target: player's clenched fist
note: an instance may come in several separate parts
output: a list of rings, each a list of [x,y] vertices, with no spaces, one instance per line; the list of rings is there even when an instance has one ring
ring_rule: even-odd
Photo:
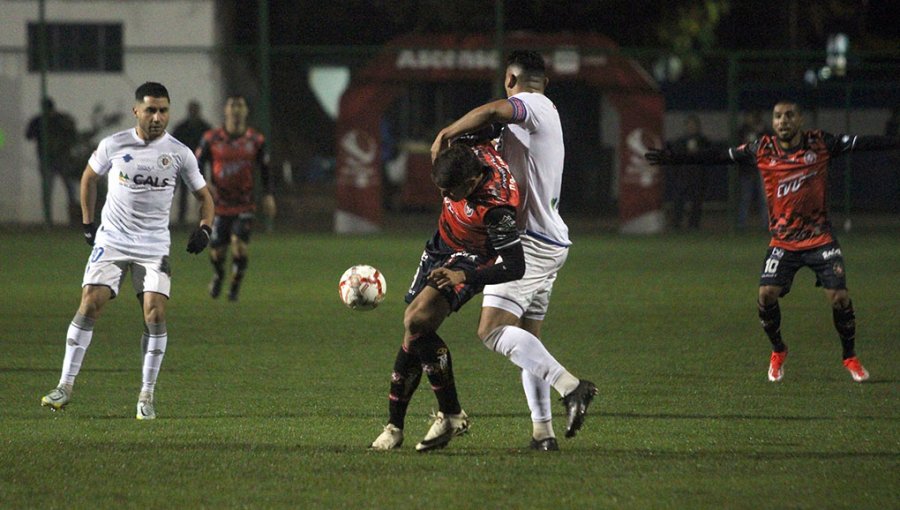
[[[189,253],[196,254],[200,253],[209,243],[211,234],[211,228],[207,225],[200,225],[191,235],[187,246],[187,250]]]
[[[86,243],[91,246],[94,246],[97,229],[97,225],[93,222],[87,224],[83,224],[83,228],[84,236]]]

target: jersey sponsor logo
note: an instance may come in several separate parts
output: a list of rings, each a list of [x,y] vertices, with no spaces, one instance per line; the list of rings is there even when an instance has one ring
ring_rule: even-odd
[[[146,176],[142,174],[136,174],[132,180],[133,184],[137,186],[147,186],[155,188],[163,188],[168,186],[170,182],[168,178],[161,178],[157,176]]]
[[[244,166],[245,162],[241,161],[231,161],[223,163],[220,171],[218,172],[220,176],[226,178],[239,173]]]
[[[822,259],[827,260],[836,256],[842,256],[842,253],[840,248],[833,248],[835,249],[824,250],[822,253]]]
[[[796,192],[800,189],[805,181],[817,175],[817,172],[813,172],[809,173],[787,179],[778,184],[776,193],[776,197],[780,198]]]
[[[118,180],[121,185],[134,189],[145,188],[163,188],[168,187],[171,181],[167,178],[163,178],[151,176],[146,176],[142,174],[137,174],[132,177],[125,173],[120,171],[119,173]]]

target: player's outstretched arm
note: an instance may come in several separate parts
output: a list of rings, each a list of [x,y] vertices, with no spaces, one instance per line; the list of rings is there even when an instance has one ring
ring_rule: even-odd
[[[893,150],[900,149],[900,137],[882,136],[857,136],[852,148],[853,150],[868,151]]]
[[[514,111],[508,100],[504,99],[491,102],[473,109],[456,121],[441,130],[436,137],[431,148],[432,162],[442,150],[447,147],[450,141],[461,135],[481,129],[495,123],[508,123],[513,119]]]
[[[700,164],[717,165],[734,163],[735,161],[731,155],[730,149],[712,149],[700,150],[692,153],[676,152],[669,148],[663,148],[661,149],[650,149],[644,154],[645,159],[653,165],[665,165]]]

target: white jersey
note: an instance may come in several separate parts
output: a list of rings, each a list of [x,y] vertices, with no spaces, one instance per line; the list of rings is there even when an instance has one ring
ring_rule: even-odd
[[[524,92],[511,96],[508,100],[513,105],[515,112],[513,121],[508,124],[501,137],[501,153],[519,185],[521,203],[518,210],[518,222],[527,235],[558,246],[569,246],[568,228],[558,212],[565,155],[562,129],[558,112],[552,101],[542,94]]]
[[[151,256],[168,255],[170,243],[169,220],[177,179],[181,179],[190,191],[196,191],[206,185],[193,152],[189,148],[167,133],[156,139],[148,142],[138,136],[135,127],[104,138],[99,144],[88,163],[92,170],[101,176],[107,176],[108,189],[95,244],[99,246],[111,246],[128,255]]]

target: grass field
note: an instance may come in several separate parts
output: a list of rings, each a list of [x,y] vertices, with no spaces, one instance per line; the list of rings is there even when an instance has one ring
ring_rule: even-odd
[[[240,302],[212,301],[205,293],[210,271],[205,254],[195,258],[184,253],[186,233],[176,233],[173,252],[174,283],[168,318],[169,344],[157,390],[157,421],[143,422],[133,419],[140,380],[140,314],[128,284],[100,318],[68,411],[51,414],[38,400],[58,382],[66,328],[78,304],[80,277],[88,251],[77,231],[0,232],[0,301],[0,508],[240,508],[900,508],[900,409],[899,405],[900,241],[895,231],[842,236],[858,323],[858,353],[873,377],[867,384],[854,384],[843,367],[828,305],[807,269],[798,275],[793,291],[782,303],[784,337],[792,350],[781,385],[766,381],[769,346],[755,315],[756,282],[766,243],[764,235],[679,235],[639,238],[611,235],[579,235],[559,281],[545,329],[545,344],[574,374],[594,380],[601,390],[581,434],[561,442],[562,452],[541,454],[527,450],[531,426],[516,370],[506,359],[485,349],[474,336],[480,298],[445,322],[441,333],[453,350],[461,401],[472,419],[472,431],[437,453],[417,454],[412,447],[427,430],[434,399],[424,384],[410,406],[406,443],[400,451],[380,453],[365,449],[386,422],[388,379],[401,334],[402,299],[428,231],[372,237],[338,237],[326,234],[268,234],[255,237],[248,276]],[[379,309],[366,313],[347,310],[337,299],[337,279],[347,266],[362,262],[377,266],[388,278],[388,299]],[[565,423],[557,403],[554,426],[561,438]]]

